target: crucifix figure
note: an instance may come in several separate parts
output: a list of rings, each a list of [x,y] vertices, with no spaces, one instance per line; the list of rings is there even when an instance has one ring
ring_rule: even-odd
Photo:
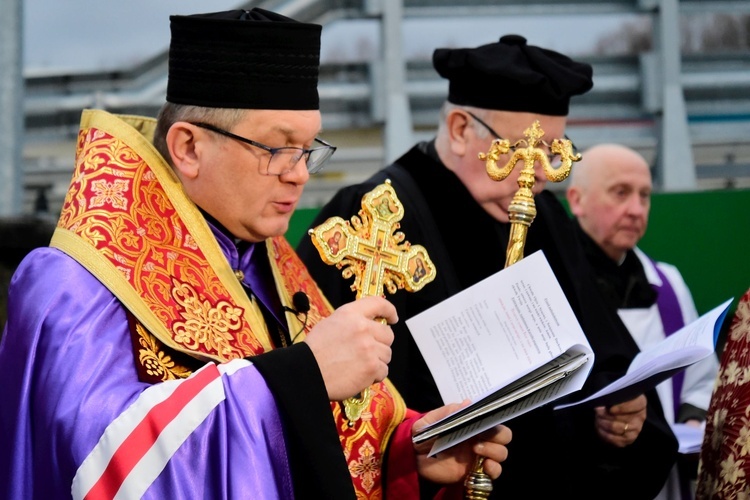
[[[415,293],[436,277],[436,270],[425,248],[420,245],[411,245],[399,229],[404,209],[388,179],[363,197],[361,210],[348,221],[338,217],[332,217],[322,224],[309,231],[313,243],[318,250],[323,261],[340,269],[344,278],[355,278],[351,287],[357,299],[367,296],[385,296],[385,290],[392,294],[401,288]],[[344,401],[345,412],[350,422],[357,420],[363,409],[369,405],[369,387],[357,397],[350,398]]]

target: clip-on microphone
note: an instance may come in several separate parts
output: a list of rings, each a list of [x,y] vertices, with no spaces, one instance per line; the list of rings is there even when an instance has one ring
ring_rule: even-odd
[[[298,291],[293,294],[292,299],[293,309],[287,306],[283,306],[284,311],[294,313],[299,320],[299,314],[304,314],[303,326],[297,334],[292,337],[291,342],[293,342],[304,330],[306,326],[308,318],[308,313],[310,309],[310,304],[308,296],[302,291]]]

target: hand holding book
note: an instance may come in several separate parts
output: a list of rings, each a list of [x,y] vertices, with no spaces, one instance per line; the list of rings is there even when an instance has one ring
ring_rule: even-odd
[[[554,408],[561,409],[577,405],[586,405],[590,407],[617,404],[649,390],[676,373],[714,353],[717,337],[733,298],[726,301],[666,338],[648,350],[640,352],[632,361],[625,375],[588,397],[579,401],[563,404]]]
[[[431,451],[436,453],[489,428],[580,389],[593,365],[593,352],[543,253],[538,252],[406,321],[431,371],[444,402],[456,402],[471,398],[472,404],[421,430],[414,437],[414,442],[421,442],[436,436],[440,437]]]

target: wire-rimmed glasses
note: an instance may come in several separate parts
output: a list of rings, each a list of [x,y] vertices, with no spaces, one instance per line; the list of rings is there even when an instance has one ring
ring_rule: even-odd
[[[260,169],[261,174],[278,176],[283,175],[291,171],[301,159],[305,159],[306,167],[309,173],[313,174],[320,171],[337,148],[319,138],[314,139],[319,146],[308,149],[287,146],[275,148],[235,134],[216,126],[202,122],[191,122],[196,126],[238,141],[264,150],[269,153],[269,158],[264,170]]]

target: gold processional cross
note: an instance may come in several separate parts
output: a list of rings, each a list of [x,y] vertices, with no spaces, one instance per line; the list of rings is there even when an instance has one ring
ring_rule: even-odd
[[[363,197],[361,210],[348,221],[338,217],[333,217],[309,231],[313,243],[318,250],[323,261],[342,270],[342,276],[347,279],[356,277],[350,288],[356,292],[356,299],[367,296],[385,296],[384,289],[393,295],[399,288],[415,293],[436,277],[436,270],[424,247],[410,244],[399,229],[404,209],[388,179]],[[350,425],[360,417],[363,410],[369,406],[370,392],[369,386],[360,395],[344,400],[344,410]]]
[[[556,139],[550,144],[542,140],[544,132],[537,120],[523,132],[527,139],[522,139],[511,145],[507,139],[495,139],[487,153],[479,153],[478,158],[485,161],[487,173],[493,181],[504,181],[520,161],[524,163],[518,179],[519,188],[509,206],[508,211],[511,230],[506,255],[505,268],[523,259],[527,232],[537,213],[532,190],[535,183],[535,165],[538,161],[543,168],[547,179],[552,182],[561,182],[569,176],[573,162],[581,160],[581,155],[574,152],[572,142],[567,139]],[[470,500],[488,499],[493,486],[491,480],[483,471],[483,457],[477,457],[472,471],[465,479],[465,499]],[[538,145],[547,146],[552,157],[560,157],[560,165],[555,169],[551,164],[547,152]],[[500,168],[497,162],[512,151],[512,157]]]
[[[479,160],[485,160],[487,173],[493,181],[501,181],[507,178],[519,161],[524,163],[518,179],[519,188],[512,200],[508,209],[511,232],[506,254],[505,268],[522,259],[527,232],[536,215],[536,210],[532,190],[535,183],[535,163],[540,162],[548,180],[552,182],[560,182],[566,179],[571,171],[572,163],[581,160],[581,155],[573,151],[572,141],[565,139],[554,139],[551,145],[542,140],[544,132],[537,120],[523,132],[527,139],[522,139],[511,145],[507,139],[495,139],[492,144],[488,153],[479,153]],[[547,146],[552,156],[559,156],[561,163],[556,169],[551,165],[547,151],[539,147],[539,144]],[[497,161],[512,150],[512,156],[503,167],[498,167]],[[527,147],[520,147],[523,143]]]

